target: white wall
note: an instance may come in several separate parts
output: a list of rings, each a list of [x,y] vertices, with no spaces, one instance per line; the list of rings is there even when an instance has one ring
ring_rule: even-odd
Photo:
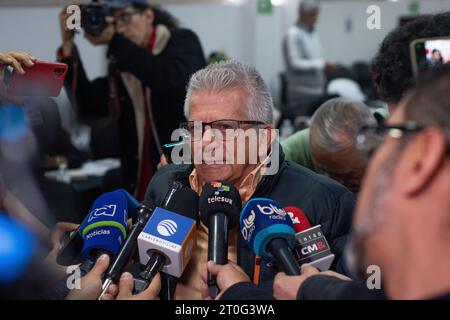
[[[268,16],[256,14],[256,0],[233,0],[241,5],[221,4],[172,4],[164,6],[180,20],[183,25],[194,30],[200,37],[206,55],[215,50],[224,49],[231,57],[256,66],[268,83],[274,94],[276,100],[278,96],[278,73],[284,69],[281,47],[282,40],[287,28],[296,21],[298,0],[285,0],[282,6],[274,7],[273,13]],[[396,2],[369,1],[365,0],[351,1],[323,1],[320,19],[317,27],[322,39],[326,57],[335,62],[348,65],[356,61],[370,61],[377,49],[381,41],[392,28],[396,27],[400,16],[408,14],[409,0],[400,0]],[[29,51],[41,58],[51,60],[55,59],[55,52],[60,40],[57,16],[61,8],[56,7],[0,8],[0,50],[19,49]],[[104,49],[92,47],[79,35],[78,43],[89,77],[92,78],[105,73]],[[382,29],[373,31],[366,29],[366,8],[372,4],[380,5],[381,9]],[[420,0],[420,13],[431,13],[450,9],[450,0]],[[353,28],[349,31],[345,30],[349,20]]]
[[[284,35],[289,27],[296,22],[299,0],[284,0],[284,4],[273,8],[273,12],[270,16],[256,14],[256,0],[244,0],[241,5],[205,5],[201,4],[181,5],[176,4],[164,6],[171,12],[186,26],[196,31],[202,41],[205,53],[209,54],[212,50],[225,49],[231,57],[251,64],[257,67],[271,88],[276,101],[279,90],[278,75],[284,68],[281,46]],[[333,62],[345,65],[349,65],[357,61],[369,62],[375,54],[379,45],[388,32],[398,26],[399,17],[409,14],[409,0],[400,0],[396,2],[384,1],[369,1],[365,0],[351,1],[322,1],[321,15],[317,27],[323,43],[325,56]],[[419,0],[419,13],[424,14],[450,10],[450,0]],[[368,15],[366,11],[368,6],[374,4],[380,6],[381,12],[381,30],[369,30],[366,25]]]

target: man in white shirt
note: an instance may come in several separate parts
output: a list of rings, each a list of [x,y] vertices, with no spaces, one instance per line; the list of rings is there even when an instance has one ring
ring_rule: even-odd
[[[325,87],[326,81],[325,72],[334,66],[323,58],[322,48],[318,34],[314,27],[318,18],[320,12],[319,3],[315,0],[302,0],[299,7],[299,18],[298,23],[289,29],[283,45],[284,57],[287,70],[286,74],[288,105],[292,110],[295,115],[303,115],[314,112],[309,108],[318,103],[325,93]]]

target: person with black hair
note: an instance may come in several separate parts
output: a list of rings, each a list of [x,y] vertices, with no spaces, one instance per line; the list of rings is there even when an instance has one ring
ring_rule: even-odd
[[[432,66],[438,66],[443,64],[444,63],[442,55],[440,50],[436,49],[435,49],[431,51],[433,52],[432,53],[431,60],[430,61]]]
[[[419,17],[408,23],[391,31],[384,39],[376,55],[371,64],[371,69],[372,79],[379,99],[387,103],[390,111],[392,113],[406,92],[413,87],[415,82],[412,67],[410,55],[410,45],[412,41],[422,38],[430,38],[446,36],[450,36],[450,11],[432,15],[428,15]]]
[[[191,74],[205,66],[206,62],[199,39],[191,30],[179,28],[176,19],[161,8],[148,4],[146,0],[116,0],[108,2],[112,16],[107,18],[108,25],[98,37],[85,33],[86,38],[94,45],[108,44],[107,54],[109,62],[108,76],[89,81],[87,77],[77,49],[74,43],[73,31],[69,30],[66,22],[69,17],[65,9],[60,16],[60,22],[62,34],[62,45],[58,52],[60,60],[70,66],[65,83],[67,93],[79,115],[84,119],[88,116],[103,117],[112,120],[113,126],[118,134],[116,141],[104,141],[117,146],[121,161],[122,187],[135,194],[138,199],[142,200],[149,182],[162,155],[161,144],[169,141],[172,133],[184,119],[183,106],[185,95],[185,88]]]

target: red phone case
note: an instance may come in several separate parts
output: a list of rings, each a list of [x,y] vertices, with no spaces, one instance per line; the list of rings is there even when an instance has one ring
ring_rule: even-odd
[[[67,64],[52,62],[38,60],[32,68],[24,67],[25,73],[23,76],[13,72],[6,81],[7,91],[8,94],[14,96],[48,96],[55,97],[59,95],[64,82],[65,77],[67,73],[68,68]]]

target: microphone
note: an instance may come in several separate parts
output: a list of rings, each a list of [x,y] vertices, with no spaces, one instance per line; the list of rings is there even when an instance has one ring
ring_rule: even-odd
[[[238,224],[238,219],[241,208],[241,198],[237,189],[230,183],[223,181],[208,183],[203,187],[199,202],[200,212],[200,219],[208,228],[208,261],[211,260],[217,264],[224,265],[228,263],[228,231]],[[208,273],[208,284],[210,295],[213,299],[220,293],[216,283],[216,277]]]
[[[105,193],[96,199],[89,213],[80,226],[79,232],[83,240],[83,244],[82,253],[85,258],[94,263],[101,254],[105,253],[109,255],[111,260],[116,258],[125,238],[127,237],[127,222],[129,214],[133,214],[138,204],[125,190],[120,189],[113,192]]]
[[[297,263],[291,251],[295,243],[295,232],[292,225],[292,221],[280,205],[276,202],[272,200],[261,198],[249,200],[241,212],[240,223],[241,232],[244,239],[257,255],[267,258],[274,257],[277,263],[287,275],[299,275],[300,271]]]
[[[296,244],[294,248],[293,253],[299,265],[307,263],[315,267],[321,271],[325,271],[329,269],[333,261],[335,256],[331,251],[330,247],[322,231],[321,225],[319,225],[312,227],[305,214],[299,207],[289,206],[284,209],[289,216],[291,217],[296,234]]]
[[[112,282],[117,283],[123,270],[133,254],[136,247],[137,239],[151,216],[155,207],[151,198],[149,189],[147,189],[144,200],[136,210],[136,221],[132,227],[130,234],[122,248],[117,258],[109,268],[102,286],[102,292],[99,299],[105,294]],[[163,204],[168,204],[172,199],[176,191],[184,186],[177,181],[173,181],[166,195],[163,200]]]
[[[162,271],[173,277],[179,278],[192,257],[196,242],[196,230],[199,218],[198,211],[198,194],[189,188],[184,188],[176,191],[173,195],[173,198],[165,209],[159,207],[155,209],[153,214],[138,237],[138,244],[140,263],[146,266],[135,281],[134,293],[136,294],[145,290],[153,278],[158,272]],[[171,291],[176,286],[168,286],[167,290],[170,291],[166,294],[169,299],[173,294]]]

